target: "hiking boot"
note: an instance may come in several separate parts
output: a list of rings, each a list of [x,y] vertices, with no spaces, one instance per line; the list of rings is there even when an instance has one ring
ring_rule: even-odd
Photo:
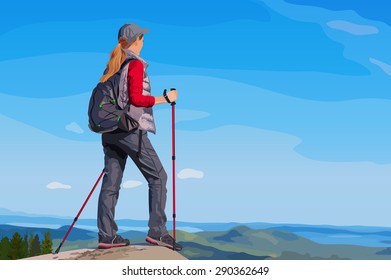
[[[108,237],[100,239],[99,240],[98,248],[101,249],[108,249],[117,247],[121,247],[130,245],[130,241],[127,239],[122,238],[120,235],[117,235],[113,238],[108,238]]]
[[[175,251],[180,251],[182,250],[182,246],[179,244],[175,242],[173,237],[167,233],[161,237],[157,238],[149,236],[146,237],[146,241],[150,243],[155,245],[162,246],[172,249],[174,248],[174,242],[175,244]]]

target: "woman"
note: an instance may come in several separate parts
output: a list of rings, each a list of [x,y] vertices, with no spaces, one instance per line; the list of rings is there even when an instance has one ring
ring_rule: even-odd
[[[99,198],[98,209],[99,248],[105,249],[115,247],[126,246],[130,244],[129,240],[123,238],[117,234],[118,228],[114,220],[116,203],[118,199],[120,186],[126,162],[128,156],[132,159],[147,181],[149,188],[149,230],[146,239],[149,243],[166,247],[177,250],[182,250],[181,245],[174,242],[173,238],[168,233],[166,226],[167,219],[165,212],[167,175],[148,137],[148,132],[156,133],[152,106],[176,101],[178,95],[176,90],[168,92],[167,98],[151,96],[149,78],[146,72],[148,65],[139,55],[143,47],[144,34],[148,33],[149,29],[142,28],[132,23],[123,25],[120,29],[118,35],[118,44],[111,53],[106,70],[100,81],[104,82],[119,70],[125,61],[130,60],[130,62],[122,68],[118,104],[123,108],[127,103],[131,104],[128,114],[139,123],[138,128],[128,132],[119,130],[109,133],[102,134],[102,141],[105,157],[105,173]]]

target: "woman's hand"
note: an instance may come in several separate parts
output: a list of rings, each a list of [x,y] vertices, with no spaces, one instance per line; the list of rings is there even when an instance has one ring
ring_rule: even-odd
[[[172,90],[168,92],[167,95],[168,99],[172,102],[176,101],[178,97],[178,95],[177,90]]]
[[[177,100],[178,96],[178,94],[177,90],[172,90],[167,93],[167,96],[171,103]],[[168,103],[165,97],[161,96],[163,97],[155,97],[155,105],[162,104],[166,104]]]

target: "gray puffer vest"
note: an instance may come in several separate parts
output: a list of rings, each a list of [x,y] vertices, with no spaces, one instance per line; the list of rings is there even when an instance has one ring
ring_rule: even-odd
[[[151,132],[155,134],[156,133],[156,129],[154,121],[153,112],[152,108],[138,107],[131,104],[128,111],[128,115],[139,123],[139,129]],[[118,105],[123,109],[129,103],[128,88],[127,78],[128,72],[128,64],[122,69],[121,76],[119,86],[119,90]],[[124,49],[126,53],[126,59],[136,59],[142,62],[144,66],[143,95],[146,96],[151,96],[151,90],[149,77],[146,71],[148,64],[145,60],[128,49]]]

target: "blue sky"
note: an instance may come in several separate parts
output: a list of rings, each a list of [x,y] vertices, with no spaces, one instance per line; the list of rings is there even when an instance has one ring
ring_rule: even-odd
[[[349,0],[340,5],[336,2],[300,1],[257,1],[198,1],[196,5],[179,1],[143,1],[132,8],[142,11],[148,7],[148,13],[132,13],[123,8],[114,15],[107,13],[102,4],[87,5],[69,1],[61,7],[41,1],[20,11],[10,2],[2,11],[0,34],[0,98],[0,119],[4,130],[0,149],[2,172],[0,206],[16,211],[70,216],[78,210],[103,167],[103,154],[99,136],[89,131],[87,125],[87,109],[90,92],[100,77],[111,49],[115,46],[118,28],[125,22],[134,22],[150,28],[142,54],[149,63],[153,95],[161,95],[164,88],[176,87],[179,91],[177,110],[178,219],[185,221],[279,222],[348,225],[391,225],[388,219],[391,171],[391,129],[388,122],[391,116],[390,87],[391,83],[390,24],[381,12],[376,12],[380,6],[376,1],[365,7]],[[147,185],[129,158],[116,216],[123,218],[145,219],[147,215]],[[158,133],[151,138],[167,170],[171,175],[170,126],[170,107],[158,105],[155,109]],[[96,193],[82,215],[96,217]],[[171,212],[171,202],[169,198],[167,212]],[[171,180],[167,186],[171,195]]]

